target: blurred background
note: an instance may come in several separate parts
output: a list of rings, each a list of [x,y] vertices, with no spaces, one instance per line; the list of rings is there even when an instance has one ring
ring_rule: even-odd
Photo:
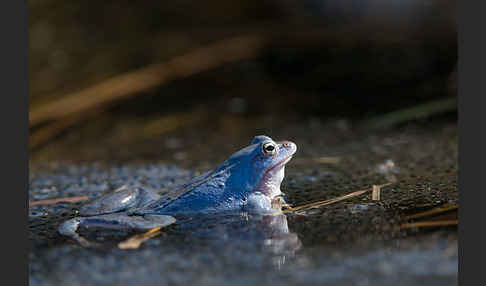
[[[224,158],[228,153],[248,143],[254,135],[264,134],[298,141],[300,135],[311,133],[308,143],[319,142],[318,137],[323,135],[328,141],[337,136],[345,136],[348,130],[367,132],[380,129],[401,128],[411,123],[420,124],[439,119],[453,124],[456,120],[456,82],[457,46],[455,0],[353,0],[333,1],[329,0],[207,1],[93,1],[30,0],[29,4],[30,144],[31,162],[60,161],[98,161],[121,162],[136,160],[162,160],[190,166],[199,159],[209,160]]]

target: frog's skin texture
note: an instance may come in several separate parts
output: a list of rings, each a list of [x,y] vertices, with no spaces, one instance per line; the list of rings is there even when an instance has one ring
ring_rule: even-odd
[[[104,228],[126,230],[147,230],[157,227],[163,227],[176,221],[174,216],[227,211],[243,211],[252,213],[263,214],[275,212],[273,201],[277,199],[283,202],[280,186],[284,176],[285,164],[289,162],[297,148],[293,142],[287,141],[275,142],[270,137],[262,135],[254,137],[250,145],[235,153],[214,170],[191,180],[186,184],[161,193],[144,187],[132,187],[124,186],[89,203],[80,208],[79,216],[65,222],[57,229],[60,234],[72,237],[84,245],[88,242],[76,233],[78,228],[94,226]]]

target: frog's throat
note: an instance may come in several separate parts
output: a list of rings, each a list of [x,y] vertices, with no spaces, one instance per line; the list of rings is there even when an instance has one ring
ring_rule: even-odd
[[[292,155],[289,155],[278,162],[264,173],[261,178],[257,188],[254,190],[261,192],[266,195],[272,197],[280,194],[280,185],[284,177],[283,173],[277,180],[272,180],[272,176],[278,176],[277,172],[283,172],[283,170],[279,170],[284,167],[287,162],[292,158]]]

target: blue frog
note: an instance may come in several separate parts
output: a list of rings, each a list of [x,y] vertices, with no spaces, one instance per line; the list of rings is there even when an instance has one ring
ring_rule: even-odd
[[[208,214],[229,211],[240,211],[259,214],[268,214],[280,209],[285,203],[280,187],[284,177],[285,165],[289,162],[297,149],[296,143],[288,141],[275,142],[268,136],[261,135],[253,138],[251,144],[235,153],[214,170],[200,176],[196,177],[186,184],[162,192],[158,192],[144,187],[123,186],[82,206],[79,211],[79,216],[66,221],[59,226],[58,232],[63,235],[68,236],[83,244],[90,244],[76,232],[81,227],[93,227],[122,230],[149,230],[156,227],[164,227],[175,222],[177,217],[204,213]]]

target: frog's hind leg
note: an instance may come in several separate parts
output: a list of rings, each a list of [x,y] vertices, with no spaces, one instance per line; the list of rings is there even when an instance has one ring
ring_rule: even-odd
[[[130,216],[123,214],[106,214],[108,215],[103,215],[88,217],[77,217],[64,222],[58,227],[58,233],[69,237],[77,241],[84,246],[90,246],[94,244],[77,234],[77,230],[81,227],[97,227],[106,229],[125,230],[133,230],[144,231],[152,229],[156,227],[164,227],[170,225],[176,221],[174,217],[166,215],[154,215],[134,216]]]
[[[137,208],[159,199],[161,197],[156,192],[144,187],[124,186],[121,187],[94,200],[82,206],[79,210],[79,214],[82,216],[93,216],[107,214],[124,211],[131,208]]]

